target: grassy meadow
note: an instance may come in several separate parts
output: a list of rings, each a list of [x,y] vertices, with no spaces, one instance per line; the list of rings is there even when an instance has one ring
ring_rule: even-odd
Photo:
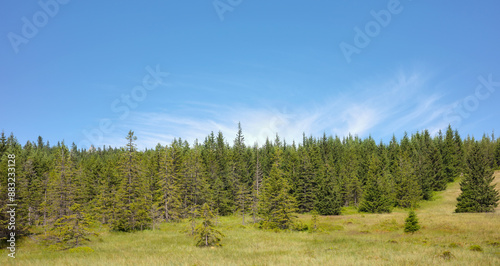
[[[360,214],[354,209],[344,209],[341,216],[320,216],[318,223],[320,231],[315,233],[303,232],[276,232],[260,230],[249,224],[245,226],[241,225],[241,217],[233,216],[219,218],[219,227],[225,235],[222,248],[199,248],[195,247],[193,238],[187,235],[188,223],[162,224],[159,229],[133,233],[108,232],[102,228],[100,235],[84,247],[63,251],[54,251],[39,245],[35,240],[27,238],[18,243],[17,255],[15,259],[9,258],[5,249],[0,254],[0,265],[209,265],[428,265],[432,264],[447,265],[500,265],[500,208],[494,213],[454,214],[456,198],[460,192],[458,181],[448,185],[447,191],[436,193],[433,201],[422,202],[416,212],[422,229],[414,234],[403,234],[404,221],[407,216],[407,210],[395,209],[391,214]],[[299,220],[310,225],[311,215],[299,215]],[[500,171],[497,171],[495,181],[500,189]]]

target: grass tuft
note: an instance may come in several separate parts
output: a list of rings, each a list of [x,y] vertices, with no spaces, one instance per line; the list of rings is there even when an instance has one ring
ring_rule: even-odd
[[[469,250],[474,251],[481,252],[484,250],[480,247],[482,246],[476,245],[471,245],[469,248]]]

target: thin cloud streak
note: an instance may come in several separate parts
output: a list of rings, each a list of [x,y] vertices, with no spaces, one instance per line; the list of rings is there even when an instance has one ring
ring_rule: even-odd
[[[414,73],[407,75],[400,73],[394,77],[382,82],[362,85],[362,89],[356,88],[349,90],[357,93],[343,93],[340,97],[331,96],[322,103],[287,106],[284,110],[260,106],[256,107],[249,107],[199,102],[183,102],[187,111],[185,115],[173,114],[166,110],[159,112],[133,112],[126,123],[122,123],[118,131],[126,132],[130,129],[135,130],[139,138],[138,145],[143,148],[154,148],[158,142],[166,146],[175,138],[181,138],[192,144],[196,138],[201,143],[210,132],[222,131],[228,143],[232,144],[237,131],[237,123],[241,122],[245,139],[247,145],[263,145],[268,137],[272,141],[277,133],[289,143],[302,140],[302,133],[319,137],[321,134],[344,136],[351,134],[363,137],[371,135],[377,138],[383,138],[389,136],[403,128],[407,130],[420,130],[426,128],[434,130],[443,127],[443,114],[448,108],[439,104],[440,95],[427,93],[426,79]],[[197,113],[201,115],[192,115]]]

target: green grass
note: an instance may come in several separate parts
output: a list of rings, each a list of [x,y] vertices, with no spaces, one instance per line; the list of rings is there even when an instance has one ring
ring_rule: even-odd
[[[37,244],[35,240],[26,239],[19,243],[16,259],[8,258],[5,249],[0,254],[0,265],[250,265],[429,265],[433,264],[446,265],[500,265],[500,209],[495,213],[453,214],[459,190],[459,181],[449,184],[447,191],[436,193],[434,200],[422,203],[416,211],[422,229],[414,234],[403,234],[403,226],[408,211],[396,208],[392,214],[361,214],[347,208],[342,216],[318,216],[318,224],[320,229],[317,233],[299,232],[275,232],[259,230],[250,225],[242,226],[240,217],[220,217],[220,228],[225,235],[222,248],[197,248],[193,239],[186,234],[188,223],[162,224],[159,230],[131,233],[103,232],[99,238],[87,244],[87,247],[64,251],[53,251]],[[303,214],[298,217],[303,222],[309,224],[312,215]],[[496,172],[496,182],[500,182],[500,172]]]

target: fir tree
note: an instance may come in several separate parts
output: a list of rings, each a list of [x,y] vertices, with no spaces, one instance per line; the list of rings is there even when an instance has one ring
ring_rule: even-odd
[[[431,199],[433,189],[432,185],[435,177],[433,166],[433,161],[430,159],[434,149],[434,145],[429,133],[426,129],[421,136],[418,132],[412,137],[412,141],[415,142],[415,158],[414,165],[422,192],[422,197],[425,201]]]
[[[177,221],[181,218],[181,206],[179,180],[181,174],[182,156],[180,148],[175,141],[170,148],[165,148],[162,152],[161,160],[160,177],[158,184],[159,189],[156,191],[157,195],[157,201],[163,213],[164,219],[166,222]]]
[[[7,140],[4,132],[2,129],[2,132],[0,134],[0,158],[1,158],[7,149]]]
[[[282,150],[279,145],[276,145],[275,149],[273,162],[269,177],[265,179],[262,191],[259,201],[259,212],[263,220],[263,228],[291,229],[293,225],[295,216],[294,213],[296,210],[296,202],[292,195],[289,194],[290,187],[287,180],[283,175],[283,170],[281,169],[282,159]]]
[[[421,190],[418,184],[414,169],[408,156],[406,152],[401,156],[399,166],[396,177],[397,182],[396,187],[396,201],[398,206],[406,208],[413,208],[417,206],[418,202],[421,198]]]
[[[48,234],[44,236],[44,241],[61,249],[66,249],[76,247],[90,240],[89,236],[96,235],[90,228],[92,221],[90,217],[85,213],[84,213],[80,204],[76,203],[70,207],[70,212],[57,220],[52,227]]]
[[[461,182],[460,185],[462,192],[457,199],[457,206],[455,212],[493,212],[498,205],[498,202],[500,198],[499,194],[492,182],[494,178],[493,172],[489,167],[485,156],[478,143],[474,143],[467,159],[468,171]]]
[[[443,173],[445,178],[447,182],[453,181],[457,176],[457,165],[459,165],[457,154],[457,149],[454,136],[454,133],[450,125],[449,125],[446,133],[441,154],[443,158]]]
[[[315,204],[315,209],[319,214],[324,215],[340,215],[342,206],[341,197],[340,193],[338,191],[338,187],[337,182],[334,176],[333,169],[328,166],[327,169],[326,178],[320,182]]]
[[[216,206],[215,206],[220,215],[228,215],[233,213],[234,209],[234,203],[236,192],[235,184],[230,181],[232,179],[231,175],[230,158],[230,152],[229,145],[225,141],[223,134],[219,131],[216,139],[215,152],[216,156],[215,157],[217,164],[217,173],[215,183],[212,190],[214,195],[213,199]]]
[[[209,187],[210,193],[209,197],[209,201],[211,206],[218,206],[220,205],[215,201],[219,199],[219,194],[218,188],[220,187],[218,183],[219,178],[218,175],[218,163],[216,159],[216,147],[215,136],[212,131],[205,139],[203,144],[203,148],[201,151],[203,166]]]
[[[405,221],[405,225],[404,230],[405,233],[412,233],[412,234],[420,229],[420,225],[419,225],[417,216],[413,209],[411,209],[407,218]]]
[[[455,168],[457,175],[461,175],[465,172],[466,168],[466,156],[463,144],[463,142],[458,132],[458,130],[455,130],[454,132],[455,150],[456,148],[455,161]]]
[[[253,184],[252,189],[252,210],[253,222],[255,223],[257,222],[258,208],[258,204],[260,196],[260,192],[262,184],[262,174],[261,165],[259,159],[259,151],[257,147],[257,144],[255,144],[254,148],[256,160],[254,176]]]
[[[311,213],[311,226],[309,228],[311,233],[312,232],[316,232],[318,229],[318,212],[314,210]]]
[[[297,183],[295,185],[295,191],[294,195],[296,199],[298,204],[298,208],[299,212],[308,212],[313,209],[315,201],[316,196],[317,182],[323,179],[321,175],[322,171],[320,164],[321,159],[317,149],[312,148],[313,145],[306,147],[299,147],[298,151],[299,163],[299,170]]]
[[[146,181],[142,167],[138,160],[135,141],[138,140],[133,131],[130,130],[126,138],[128,142],[125,150],[122,154],[120,166],[120,170],[122,177],[122,181],[118,190],[115,196],[115,203],[114,207],[115,211],[114,218],[112,222],[112,229],[118,231],[130,231],[148,229],[151,221],[148,212],[148,206],[151,206],[151,202],[147,196],[147,190],[149,186]]]
[[[397,176],[397,173],[399,168],[400,150],[400,146],[394,134],[387,148],[387,155],[388,165],[390,172],[393,176]]]
[[[238,185],[238,189],[236,197],[236,202],[237,210],[242,217],[242,225],[245,225],[245,216],[250,210],[249,205],[251,204],[252,198],[247,188],[246,184],[239,183],[241,184]]]
[[[187,210],[191,210],[200,206],[205,202],[209,201],[208,195],[210,194],[208,190],[208,183],[207,183],[201,157],[200,147],[196,142],[195,145],[187,154],[185,162],[183,177],[180,181],[180,185],[182,201],[182,209]],[[188,216],[188,214],[183,214],[184,217]]]
[[[205,203],[202,208],[200,212],[200,216],[203,221],[196,227],[195,232],[196,245],[200,247],[221,246],[221,241],[224,236],[220,231],[216,229],[213,223],[215,216],[209,207],[207,203]]]
[[[431,186],[434,191],[441,191],[446,189],[447,180],[443,172],[443,168],[442,157],[438,148],[433,144],[427,158],[429,165],[430,169],[431,181]]]
[[[383,175],[384,173],[383,166],[382,164],[376,155],[372,155],[368,172],[367,182],[366,187],[364,193],[363,199],[359,208],[359,211],[363,212],[378,213],[391,212],[391,207],[393,203],[390,196],[390,192],[387,187],[383,179],[387,177]]]
[[[496,165],[500,170],[500,137],[498,140],[497,138],[495,149],[495,153],[494,157],[495,159]]]
[[[238,124],[238,131],[236,136],[234,140],[234,143],[232,151],[232,161],[234,165],[234,176],[238,183],[244,184],[248,187],[250,187],[252,182],[251,176],[248,170],[248,163],[246,151],[246,147],[244,142],[244,138],[240,122]],[[237,190],[240,188],[238,187],[235,189]]]
[[[22,177],[18,179],[19,181],[18,193],[22,199],[22,207],[18,209],[25,211],[25,217],[23,217],[28,228],[37,225],[38,217],[40,206],[42,202],[42,182],[41,178],[36,171],[34,162],[32,158],[29,158],[23,163],[22,168]]]
[[[69,207],[73,205],[75,197],[75,185],[74,181],[75,171],[74,166],[71,162],[69,151],[63,142],[56,150],[54,161],[54,169],[50,172],[47,187],[46,195],[47,207],[51,221],[57,220],[69,214]]]
[[[344,152],[340,168],[340,192],[345,206],[353,205],[357,206],[357,204],[362,195],[361,186],[358,175],[359,169],[358,155],[357,154],[354,140],[348,138],[346,145],[347,146]]]

